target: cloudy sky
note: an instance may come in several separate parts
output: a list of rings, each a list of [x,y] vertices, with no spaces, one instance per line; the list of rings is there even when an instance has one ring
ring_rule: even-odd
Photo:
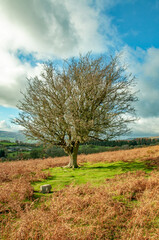
[[[105,53],[109,55],[116,52],[122,52],[122,61],[128,64],[129,71],[135,75],[137,80],[137,87],[140,91],[139,98],[136,108],[139,119],[132,127],[133,132],[130,137],[137,136],[152,136],[159,135],[159,0],[60,0],[0,0],[0,130],[15,131],[19,127],[12,125],[10,119],[18,115],[17,102],[21,97],[20,90],[24,89],[26,84],[26,77],[34,76],[39,74],[41,70],[41,63],[49,59],[60,59],[78,55],[79,53],[85,53],[91,50],[94,53]]]

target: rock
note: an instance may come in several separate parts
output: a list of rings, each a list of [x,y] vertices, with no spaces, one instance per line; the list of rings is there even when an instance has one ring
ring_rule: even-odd
[[[49,184],[45,185],[40,186],[40,192],[43,193],[49,193],[51,190],[52,186]]]

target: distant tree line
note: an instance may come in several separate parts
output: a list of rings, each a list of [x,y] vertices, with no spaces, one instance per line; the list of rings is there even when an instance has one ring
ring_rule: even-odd
[[[4,149],[0,149],[0,158],[5,158],[7,154],[6,155],[6,151]]]
[[[135,138],[137,139],[127,140],[114,140],[108,141],[110,140],[104,141],[92,141],[85,143],[84,144],[84,145],[88,145],[90,144],[98,146],[106,146],[113,147],[120,146],[118,147],[125,145],[131,146],[144,145],[149,145],[153,144],[152,145],[158,142],[159,142],[159,138]]]
[[[146,146],[151,145],[155,145],[159,143],[159,139],[155,138],[154,139],[148,138],[135,138],[137,139],[127,140],[121,140],[101,141],[93,141],[87,142],[83,144],[80,144],[79,149],[79,154],[87,154],[103,152],[110,151],[114,151],[124,149],[133,149],[131,148]],[[4,146],[3,144],[2,146],[0,141],[0,156],[1,160],[6,161],[19,160],[26,159],[46,158],[49,157],[57,157],[66,156],[66,154],[62,148],[60,147],[55,146],[47,148],[47,149],[42,146],[44,145],[38,146],[35,145],[37,144],[31,144],[20,142],[15,142],[16,146],[32,147],[31,148],[31,150],[26,152],[19,151],[11,153],[10,155],[8,151],[9,145]],[[9,142],[10,141],[5,141],[5,142],[9,144]],[[10,143],[13,144],[11,141]]]

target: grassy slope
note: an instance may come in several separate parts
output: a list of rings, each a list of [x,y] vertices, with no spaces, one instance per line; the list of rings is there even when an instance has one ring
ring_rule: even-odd
[[[159,146],[145,148],[97,154],[85,155],[79,155],[79,161],[81,168],[73,170],[59,167],[67,164],[68,159],[67,157],[52,159],[21,161],[4,163],[0,163],[0,180],[1,184],[0,189],[0,216],[1,226],[0,239],[8,240],[37,239],[58,239],[73,240],[98,239],[146,240],[147,239],[156,240],[159,233],[159,171]],[[41,184],[51,183],[54,192],[45,198],[39,193],[34,193],[30,185],[31,182],[37,192]],[[94,185],[84,183],[90,182]],[[35,197],[42,197],[35,200]]]
[[[40,186],[43,185],[47,184],[51,184],[53,191],[58,190],[59,190],[70,184],[85,184],[89,182],[90,183],[94,185],[98,185],[104,183],[105,179],[109,178],[113,178],[115,175],[122,174],[129,171],[134,171],[141,170],[147,173],[148,173],[154,168],[148,166],[143,162],[138,161],[130,162],[124,162],[118,161],[120,162],[107,163],[103,162],[91,164],[89,163],[82,164],[79,169],[69,169],[61,167],[54,168],[50,168],[49,171],[50,175],[46,180],[34,182],[32,185],[34,189],[36,192],[40,190]],[[42,194],[37,194],[40,195],[44,195]]]
[[[0,145],[5,146],[17,146],[17,143],[13,142],[5,142],[1,141],[0,144]]]

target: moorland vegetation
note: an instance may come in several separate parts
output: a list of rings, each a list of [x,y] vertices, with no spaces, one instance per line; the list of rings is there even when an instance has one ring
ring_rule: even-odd
[[[158,239],[159,233],[159,162],[159,146],[153,146],[149,147],[85,155],[79,155],[79,162],[80,168],[76,169],[66,169],[62,167],[68,162],[68,157],[52,158],[23,161],[0,162],[0,225],[1,229],[0,234],[0,238],[6,240],[52,239],[57,240],[61,239],[65,240],[70,239],[101,239],[144,240],[149,239],[154,240]],[[39,186],[44,183],[51,183],[53,187],[52,192],[48,194],[39,193]]]
[[[134,77],[126,72],[126,68],[119,63],[118,56],[108,58],[104,56],[96,57],[90,53],[84,56],[80,55],[79,58],[72,58],[65,61],[59,66],[55,63],[45,64],[41,76],[37,76],[28,80],[28,86],[23,94],[23,98],[19,103],[20,115],[12,121],[24,127],[24,135],[39,141],[47,146],[61,147],[69,157],[68,169],[63,167],[68,161],[68,157],[50,158],[24,161],[0,162],[0,228],[0,238],[4,240],[29,240],[33,239],[46,240],[89,240],[93,239],[128,240],[156,240],[159,235],[159,145],[155,146],[86,155],[80,154],[77,164],[77,154],[80,148],[87,148],[87,143],[91,141],[108,140],[129,132],[128,124],[135,120],[135,111],[133,103],[137,100],[134,85]],[[53,191],[46,194],[39,192],[41,184],[51,184]],[[122,148],[126,149],[130,146],[128,141]],[[94,148],[109,147],[94,145]]]

